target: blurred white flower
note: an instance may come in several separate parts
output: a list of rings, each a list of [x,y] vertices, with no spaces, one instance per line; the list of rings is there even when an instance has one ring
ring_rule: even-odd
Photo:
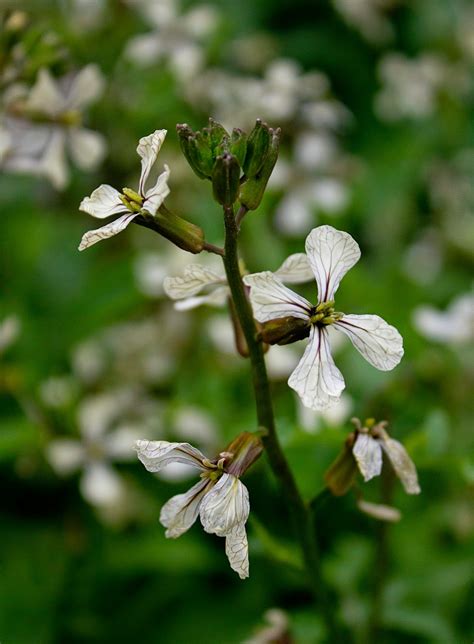
[[[474,341],[474,293],[470,292],[454,299],[445,312],[443,312],[429,306],[421,306],[415,309],[413,316],[413,322],[418,331],[427,338],[438,342],[456,345],[461,345]]]
[[[317,411],[302,404],[301,400],[298,396],[297,405],[297,413],[298,423],[303,429],[309,433],[317,433],[321,428],[321,421],[332,427],[339,427],[345,423],[351,415],[354,406],[352,398],[343,391],[337,403],[328,409]]]
[[[78,248],[81,251],[102,240],[114,236],[125,229],[132,221],[144,211],[153,217],[169,193],[168,181],[170,172],[166,163],[164,172],[159,175],[154,186],[147,190],[145,186],[166,135],[166,130],[157,130],[150,135],[141,138],[137,147],[137,152],[141,159],[141,173],[137,192],[125,187],[121,193],[111,186],[106,184],[100,185],[90,196],[83,199],[80,205],[79,209],[99,219],[103,219],[113,215],[122,214],[118,218],[102,227],[85,233]]]
[[[178,13],[178,3],[174,0],[128,0],[129,5],[137,8],[154,27],[154,31],[133,37],[128,43],[124,54],[136,64],[144,66],[155,65],[165,60],[179,81],[184,82],[198,74],[204,63],[204,56],[203,47],[218,25],[218,14],[215,8],[205,4],[196,6],[185,13]]]
[[[398,4],[397,0],[333,0],[333,4],[348,24],[352,26],[360,32],[365,39],[376,44],[381,44],[391,40],[394,34],[393,28],[388,17],[384,14]]]
[[[302,358],[287,382],[300,396],[304,405],[317,410],[326,409],[337,402],[345,386],[344,378],[336,366],[331,354],[327,328],[329,324],[348,336],[354,346],[371,365],[384,371],[393,369],[400,361],[403,355],[402,338],[395,328],[376,315],[345,315],[334,310],[334,296],[341,280],[346,273],[360,259],[360,248],[349,234],[327,226],[321,226],[311,231],[306,240],[306,254],[318,286],[318,303],[314,307],[309,301],[287,288],[275,275],[268,271],[244,277],[244,281],[250,288],[250,298],[256,320],[262,323],[278,318],[291,317],[305,320],[310,328],[310,339]]]
[[[416,59],[410,59],[399,53],[392,52],[384,56],[380,64],[379,73],[382,87],[375,98],[375,108],[380,118],[390,121],[406,118],[422,118],[431,115],[434,111],[440,91],[457,95],[465,92],[469,84],[468,76],[461,66],[448,63],[443,57],[430,53],[423,54]]]
[[[10,346],[15,342],[18,337],[20,333],[21,327],[20,321],[18,317],[14,315],[10,315],[2,320],[0,323],[0,355]]]
[[[183,275],[175,277],[166,277],[163,283],[164,291],[171,299],[176,300],[175,309],[180,310],[188,310],[205,304],[218,307],[224,306],[230,294],[230,290],[227,284],[227,279],[223,269],[212,270],[198,264],[191,264],[185,267]],[[298,253],[289,256],[273,274],[283,282],[296,284],[306,282],[312,279],[311,269],[304,253]],[[209,290],[205,295],[198,295],[204,290]]]
[[[426,285],[431,284],[437,280],[443,265],[443,250],[439,231],[433,228],[427,228],[421,232],[415,242],[409,246],[405,252],[403,259],[403,269],[407,278],[416,283],[422,285]]]
[[[251,638],[245,640],[242,644],[276,644],[285,642],[289,644],[291,642],[289,634],[289,620],[287,615],[283,610],[276,608],[272,608],[264,613],[264,618],[268,625],[259,628]]]
[[[137,400],[133,391],[122,389],[122,390],[89,397],[82,402],[78,411],[78,422],[81,439],[59,438],[51,441],[46,449],[46,457],[55,471],[63,477],[81,470],[80,490],[84,498],[94,506],[112,505],[120,503],[125,491],[125,483],[110,464],[116,462],[134,460],[134,443],[147,426],[143,419],[131,421],[123,420],[128,417],[132,418],[136,410]]]
[[[166,528],[166,538],[177,538],[189,529],[199,516],[205,531],[226,538],[226,553],[231,567],[243,579],[249,576],[248,546],[245,526],[250,510],[248,490],[238,477],[227,471],[226,460],[229,455],[227,452],[220,453],[219,458],[212,461],[208,459],[197,449],[186,443],[171,443],[164,441],[138,440],[136,445],[138,457],[149,472],[158,472],[169,464],[178,462],[189,465],[200,471],[200,481],[184,494],[180,494],[171,498],[161,509],[160,521]]]
[[[48,407],[55,409],[61,409],[68,406],[73,400],[76,392],[77,384],[72,376],[55,376],[47,379],[42,382],[39,389],[39,395],[43,403]]]
[[[65,188],[69,180],[69,173],[65,150],[68,150],[75,164],[85,171],[90,171],[97,167],[105,156],[106,146],[103,135],[82,127],[82,113],[85,107],[97,100],[103,90],[104,80],[96,65],[88,65],[76,74],[70,74],[55,80],[47,69],[40,69],[35,83],[30,90],[17,86],[4,101],[5,105],[4,114],[0,122],[0,165],[4,170],[47,177],[56,189],[61,190]]]

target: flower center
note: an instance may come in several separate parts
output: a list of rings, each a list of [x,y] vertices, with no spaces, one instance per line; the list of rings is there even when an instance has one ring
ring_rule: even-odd
[[[132,212],[137,213],[141,211],[143,204],[143,198],[135,191],[129,188],[125,187],[122,191],[120,198],[122,202],[126,207],[126,208]]]
[[[334,300],[330,300],[332,301],[323,302],[312,308],[311,312],[310,319],[311,324],[318,326],[324,326],[332,324],[343,317],[343,313],[334,311]]]
[[[207,469],[201,473],[200,478],[206,478],[212,481],[217,481],[221,477],[224,472],[224,465],[226,458],[228,454],[224,452],[225,453],[220,454],[221,458],[217,461],[211,461],[208,459],[203,459],[202,463]]]

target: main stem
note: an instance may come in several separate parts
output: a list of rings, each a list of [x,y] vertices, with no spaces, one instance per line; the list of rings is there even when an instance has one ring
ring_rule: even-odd
[[[276,431],[272,401],[261,341],[257,339],[257,332],[251,307],[246,294],[240,271],[238,257],[238,225],[232,208],[224,208],[226,230],[224,264],[228,282],[237,314],[248,346],[252,369],[253,386],[255,395],[258,422],[261,429],[266,430],[262,438],[271,467],[285,494],[302,550],[311,588],[315,598],[322,611],[332,643],[339,641],[339,635],[332,607],[325,592],[311,511],[302,498],[291,470],[281,447]]]

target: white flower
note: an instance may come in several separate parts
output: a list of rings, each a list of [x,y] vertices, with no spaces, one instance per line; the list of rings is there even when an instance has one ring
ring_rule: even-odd
[[[439,342],[456,345],[466,344],[474,340],[474,293],[467,293],[454,299],[446,311],[442,312],[432,307],[426,306],[422,306],[415,309],[413,319],[416,327],[420,333],[429,339]]]
[[[18,317],[14,315],[10,315],[2,320],[0,323],[0,354],[4,352],[7,348],[15,342],[18,337],[20,333],[21,327],[20,321]]]
[[[225,471],[226,453],[222,453],[219,460],[211,461],[189,443],[175,443],[164,441],[138,440],[136,444],[138,457],[148,471],[155,472],[172,463],[182,463],[192,466],[201,472],[201,480],[185,493],[174,496],[161,508],[160,522],[166,527],[166,538],[177,538],[189,529],[199,516],[205,531],[226,538],[226,553],[231,567],[243,579],[249,576],[248,546],[245,526],[249,513],[249,505],[248,490],[238,477]]]
[[[416,494],[420,493],[416,469],[414,464],[403,445],[398,441],[391,438],[385,430],[385,423],[383,422],[363,428],[358,419],[353,419],[357,426],[357,437],[352,448],[352,452],[358,468],[366,482],[379,475],[382,469],[382,453],[385,452],[397,476],[408,494]]]
[[[6,114],[0,126],[0,161],[6,170],[43,176],[49,179],[56,189],[61,190],[68,184],[69,176],[66,155],[67,148],[76,165],[84,170],[89,171],[97,167],[105,156],[106,148],[104,137],[100,134],[82,126],[82,110],[96,100],[103,90],[103,78],[97,66],[89,65],[73,76],[67,75],[56,81],[47,69],[41,69],[31,90],[24,97],[22,87],[7,101]]]
[[[289,316],[306,320],[310,328],[310,339],[302,358],[287,382],[300,396],[304,405],[317,410],[325,409],[336,403],[345,387],[344,378],[335,364],[331,355],[327,329],[328,325],[348,336],[355,347],[370,364],[383,371],[393,369],[400,361],[403,354],[402,338],[395,328],[376,315],[348,315],[334,311],[334,296],[341,280],[346,273],[360,258],[359,246],[349,234],[335,229],[330,226],[321,226],[312,230],[306,240],[306,254],[318,286],[318,298],[316,306],[283,285],[281,281],[268,271],[244,277],[244,281],[250,288],[250,298],[256,320],[262,323],[270,320]]]
[[[53,468],[59,475],[66,476],[83,469],[79,487],[83,496],[91,504],[98,507],[108,506],[120,503],[125,493],[125,484],[111,465],[112,461],[132,460],[134,442],[143,430],[143,426],[133,426],[123,421],[123,415],[135,407],[136,401],[130,391],[122,390],[88,398],[80,405],[78,417],[78,422],[81,435],[81,439],[59,438],[50,442],[46,450],[46,457]],[[111,432],[110,430],[115,423],[116,427]]]
[[[163,283],[164,292],[171,298],[178,301],[175,305],[176,310],[188,310],[204,304],[220,307],[225,305],[230,294],[230,290],[227,284],[225,272],[208,268],[198,264],[191,264],[186,267],[182,276],[174,277],[166,277]],[[312,279],[312,272],[305,253],[297,253],[289,256],[274,273],[277,278],[286,283],[303,283]],[[203,295],[197,295],[210,286],[209,292]]]
[[[164,172],[160,174],[154,186],[146,190],[145,186],[167,132],[163,130],[158,130],[148,136],[141,138],[137,148],[137,152],[141,158],[141,172],[138,193],[125,187],[122,194],[109,185],[103,184],[93,191],[90,197],[84,198],[80,204],[79,209],[99,219],[103,219],[113,215],[121,214],[121,216],[105,226],[85,233],[80,243],[79,250],[83,250],[100,241],[116,235],[127,227],[129,223],[144,211],[153,217],[169,193],[168,180],[170,172],[166,164]]]

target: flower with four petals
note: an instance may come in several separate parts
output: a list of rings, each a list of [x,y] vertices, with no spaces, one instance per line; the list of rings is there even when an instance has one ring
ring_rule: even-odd
[[[120,217],[100,228],[86,232],[83,236],[78,250],[83,250],[100,241],[116,235],[123,230],[139,215],[145,213],[154,216],[170,191],[167,183],[170,173],[168,166],[164,166],[165,170],[158,177],[154,185],[147,190],[145,186],[167,132],[166,130],[157,130],[150,135],[139,140],[137,152],[141,159],[141,173],[137,192],[125,187],[121,193],[110,185],[103,184],[93,191],[90,197],[84,198],[80,204],[79,209],[99,219],[103,219],[113,215],[121,214]]]
[[[347,315],[334,310],[334,296],[343,277],[361,256],[359,246],[349,234],[326,225],[312,229],[306,240],[306,256],[318,285],[318,299],[315,307],[307,300],[286,287],[273,273],[266,271],[244,277],[244,281],[250,288],[250,298],[256,320],[262,323],[289,316],[305,320],[310,327],[309,343],[300,362],[290,376],[288,383],[300,396],[304,405],[317,410],[326,409],[336,403],[345,387],[345,382],[331,355],[328,331],[329,325],[347,335],[355,347],[370,364],[382,371],[391,370],[399,363],[403,355],[403,341],[398,331],[377,315]]]
[[[172,497],[162,508],[160,514],[160,521],[166,528],[165,537],[170,538],[177,538],[189,529],[199,516],[205,531],[226,538],[226,552],[231,568],[243,579],[249,577],[248,545],[245,526],[250,510],[248,490],[238,478],[262,452],[261,442],[254,434],[243,433],[227,449],[232,450],[234,444],[237,449],[220,453],[217,459],[209,460],[196,448],[187,443],[140,440],[135,443],[138,457],[149,472],[158,472],[164,467],[172,463],[183,463],[200,470],[200,481],[183,494]]]

